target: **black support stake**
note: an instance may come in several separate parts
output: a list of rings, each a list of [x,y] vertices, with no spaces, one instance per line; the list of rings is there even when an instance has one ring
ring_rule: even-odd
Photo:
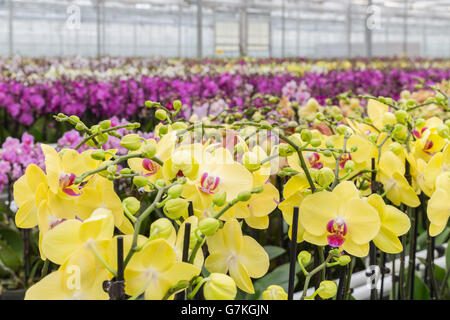
[[[186,222],[185,224],[184,231],[184,235],[182,257],[182,262],[188,262],[189,260],[189,247],[190,243],[191,225],[190,223]],[[177,294],[176,293],[175,299],[178,300],[185,300],[185,292],[181,292]],[[192,203],[190,201],[190,206],[188,207],[192,207]]]
[[[294,291],[295,275],[296,260],[297,250],[297,236],[298,224],[299,208],[295,206],[293,211],[292,230],[292,234],[290,244],[290,264],[289,273],[288,296],[288,300],[293,300]]]

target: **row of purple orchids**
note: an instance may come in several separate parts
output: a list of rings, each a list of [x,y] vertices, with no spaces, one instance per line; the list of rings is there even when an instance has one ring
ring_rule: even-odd
[[[76,115],[90,123],[114,116],[139,121],[145,120],[150,115],[141,108],[146,100],[159,101],[170,109],[172,101],[179,98],[184,104],[184,115],[189,116],[195,113],[202,116],[205,103],[210,104],[220,101],[224,101],[223,105],[245,109],[258,103],[250,98],[256,94],[266,94],[281,96],[286,85],[293,82],[300,86],[320,103],[324,103],[327,98],[333,98],[342,93],[350,90],[355,94],[371,94],[377,96],[387,96],[397,99],[403,89],[412,90],[420,77],[430,84],[450,78],[450,69],[431,69],[354,70],[333,70],[323,73],[307,72],[300,77],[287,72],[279,74],[273,73],[252,75],[227,73],[206,75],[191,75],[183,77],[143,76],[137,79],[131,78],[110,77],[108,81],[87,77],[78,76],[75,80],[64,77],[49,81],[22,82],[9,78],[0,79],[0,114],[5,124],[17,122],[27,130],[37,119],[59,113]]]

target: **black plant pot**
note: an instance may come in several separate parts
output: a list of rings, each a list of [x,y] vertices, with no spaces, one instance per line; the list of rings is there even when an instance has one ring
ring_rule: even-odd
[[[24,299],[26,290],[24,289],[19,289],[15,290],[4,290],[0,296],[0,300],[22,300]]]

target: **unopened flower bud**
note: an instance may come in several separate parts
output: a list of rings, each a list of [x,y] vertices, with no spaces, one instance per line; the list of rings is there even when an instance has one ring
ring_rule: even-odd
[[[105,160],[105,151],[101,149],[97,149],[99,150],[96,150],[91,153],[91,157],[96,160],[101,160],[101,161]]]
[[[81,123],[77,123],[75,127],[75,128],[77,131],[81,131],[85,130],[85,126]]]
[[[246,202],[246,201],[250,200],[251,196],[251,192],[243,191],[238,194],[237,199],[242,202]]]
[[[220,221],[214,218],[205,218],[199,222],[198,227],[203,235],[208,236],[212,236],[216,233],[220,226]]]
[[[328,168],[329,167],[324,167],[319,170],[317,177],[317,181],[320,186],[325,187],[329,186],[334,180],[335,179],[335,175],[332,169]]]
[[[178,184],[176,184],[168,189],[168,196],[173,199],[180,197],[183,190],[183,189],[182,185]]]
[[[419,118],[415,120],[415,125],[416,129],[421,129],[426,125],[426,121],[422,118]]]
[[[358,150],[358,146],[356,145],[355,145],[350,148],[350,152],[353,153],[357,151]]]
[[[401,144],[398,143],[398,142],[394,142],[389,145],[389,150],[396,154],[396,155],[400,155],[400,152],[401,154],[403,148],[402,148]]]
[[[318,295],[323,299],[329,299],[335,296],[337,292],[337,287],[335,283],[332,281],[326,280],[321,282],[319,287],[317,291]]]
[[[158,179],[155,183],[155,184],[157,187],[162,188],[166,186],[166,184],[164,180],[162,179]]]
[[[184,130],[188,128],[186,127],[188,127],[186,123],[182,122],[176,122],[171,125],[171,126],[173,130]]]
[[[125,198],[122,202],[122,205],[125,211],[126,209],[130,214],[134,215],[140,208],[140,202],[134,197],[127,197],[129,198]]]
[[[106,130],[110,128],[111,126],[111,120],[105,120],[101,122],[100,121],[99,125],[102,130]]]
[[[125,135],[121,140],[120,145],[128,150],[132,151],[136,151],[137,150],[141,147],[141,143],[140,138],[138,134],[127,134],[129,135]]]
[[[234,300],[236,296],[237,292],[237,288],[235,283],[233,279],[225,274],[219,273],[211,273],[208,278],[204,286],[203,291],[204,296],[206,300]]]
[[[395,112],[395,116],[397,121],[400,123],[404,124],[408,115],[406,111],[404,110],[399,110]]]
[[[165,110],[159,109],[155,112],[155,116],[158,120],[163,121],[166,119],[167,119],[167,112]]]
[[[319,147],[321,144],[321,140],[319,139],[312,139],[310,142],[311,146],[314,147]]]
[[[153,222],[150,227],[150,238],[152,239],[156,239],[160,238],[164,239],[168,239],[172,232],[173,228],[172,223],[169,219],[165,218],[160,218]]]
[[[277,285],[270,285],[262,294],[262,299],[265,300],[287,300],[288,296],[284,289],[281,286]]]
[[[258,194],[263,192],[264,191],[264,187],[262,186],[257,186],[253,188],[251,192],[255,194]]]
[[[334,148],[334,146],[335,146],[333,141],[331,140],[327,140],[326,143],[326,147],[329,148]]]
[[[307,251],[302,250],[298,255],[297,259],[300,265],[306,266],[311,260],[311,254]]]
[[[163,126],[159,127],[158,133],[160,137],[161,137],[167,134],[168,132],[168,126],[166,125],[161,125]]]
[[[261,166],[259,162],[256,154],[251,152],[246,152],[243,156],[242,160],[244,165],[248,170],[252,172],[258,170]]]
[[[285,143],[281,143],[279,146],[279,155],[282,157],[287,157],[293,154],[295,150],[290,145]]]
[[[173,108],[178,111],[179,110],[182,108],[182,102],[180,100],[177,100],[173,101]]]
[[[305,142],[310,142],[312,138],[312,134],[310,130],[308,129],[303,129],[301,133],[301,139]]]
[[[437,126],[437,132],[439,136],[446,139],[450,138],[450,130],[448,126],[444,124]]]
[[[142,176],[137,176],[133,177],[133,184],[137,187],[139,188],[147,186],[149,182],[148,181],[146,177]]]
[[[397,121],[395,115],[391,112],[386,112],[383,114],[382,121],[383,125],[388,125],[392,126],[396,125]]]
[[[344,169],[346,172],[351,172],[355,170],[355,162],[351,160],[348,160],[345,162]]]
[[[151,108],[159,104],[157,102],[149,101],[145,101],[145,106],[149,108]]]
[[[401,141],[407,140],[406,139],[408,135],[408,130],[406,126],[400,124],[396,124],[394,128],[393,133],[394,138]]]
[[[350,256],[346,255],[343,255],[338,258],[339,265],[344,266],[350,263],[351,261],[351,260]]]
[[[144,145],[142,149],[142,156],[145,158],[149,159],[153,158],[156,154],[157,150],[156,151],[156,147],[154,143],[148,143]]]
[[[336,128],[337,133],[340,135],[344,135],[349,129],[350,128],[344,125],[338,125]]]
[[[111,165],[107,167],[107,172],[110,174],[114,174],[112,175],[116,174],[117,170],[117,166],[115,165]]]
[[[181,217],[187,217],[188,215],[188,206],[189,206],[188,202],[184,199],[180,198],[175,198],[177,199],[171,199],[167,201],[165,205],[163,210],[167,217],[173,220],[176,220]]]
[[[68,118],[71,118],[69,119],[76,123],[79,123],[80,121],[79,117],[75,115],[72,115]]]
[[[218,207],[223,207],[221,206],[225,205],[226,199],[226,192],[222,190],[214,195],[212,200],[214,205]]]

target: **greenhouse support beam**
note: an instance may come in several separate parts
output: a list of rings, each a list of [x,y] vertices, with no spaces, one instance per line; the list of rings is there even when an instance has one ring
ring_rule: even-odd
[[[239,34],[239,45],[240,57],[244,57],[248,55],[248,20],[247,7],[245,6],[240,9],[240,13]]]
[[[283,59],[285,56],[285,0],[282,0],[282,14],[281,18],[282,30],[281,29],[282,34],[281,38],[282,42],[281,47],[281,55]]]
[[[203,17],[202,8],[202,0],[197,0],[197,58],[202,58],[203,36],[203,28],[202,21]]]
[[[9,0],[8,7],[8,40],[9,56],[12,57],[14,53],[14,45],[13,36],[14,32],[13,27],[13,19],[14,19],[13,15],[14,11],[13,6],[13,0]]]
[[[407,49],[408,27],[408,0],[404,0],[405,3],[404,3],[403,30],[403,54],[406,55],[407,55],[408,47]]]
[[[368,58],[372,58],[372,31],[370,27],[369,28],[368,23],[370,16],[369,12],[371,11],[369,9],[372,5],[372,0],[368,0],[368,6],[366,10],[366,19],[364,20],[365,26],[365,35],[366,53],[366,57]]]

